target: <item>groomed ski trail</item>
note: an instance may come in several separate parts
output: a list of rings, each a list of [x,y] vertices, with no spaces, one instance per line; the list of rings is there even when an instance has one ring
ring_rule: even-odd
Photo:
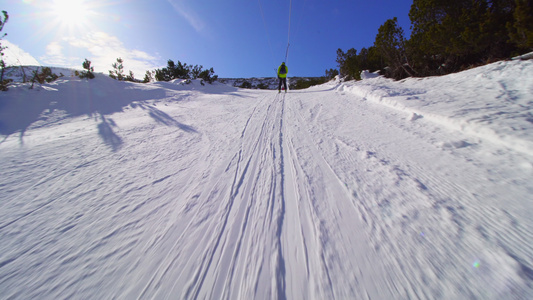
[[[155,298],[220,299],[292,299],[299,298],[314,299],[354,297],[361,298],[366,292],[364,284],[372,287],[372,280],[362,276],[360,266],[365,264],[360,254],[366,253],[364,238],[359,236],[357,229],[361,227],[347,191],[324,159],[320,156],[314,143],[301,127],[290,99],[291,93],[264,96],[252,111],[242,131],[234,153],[226,162],[207,166],[216,170],[205,185],[212,187],[208,194],[202,193],[192,197],[197,205],[184,213],[194,215],[184,228],[141,292],[139,300],[150,295]],[[175,278],[170,286],[167,278]],[[180,230],[176,225],[169,232]],[[341,228],[354,228],[348,232]]]
[[[531,194],[528,169],[521,171],[511,168],[529,159],[436,124],[346,92],[342,85],[330,84],[281,95],[270,91],[234,90],[212,93],[166,90],[168,98],[133,104],[122,112],[108,116],[71,118],[65,126],[57,125],[29,130],[23,146],[12,136],[0,145],[6,176],[1,183],[7,198],[1,204],[0,284],[7,298],[76,299],[435,299],[481,298],[486,299],[527,299],[532,293],[532,225],[526,200]],[[102,125],[108,124],[106,135],[117,142],[99,138]],[[64,148],[71,150],[66,157]]]

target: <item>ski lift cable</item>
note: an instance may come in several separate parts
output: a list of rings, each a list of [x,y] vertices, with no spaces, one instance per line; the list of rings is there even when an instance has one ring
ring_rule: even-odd
[[[258,0],[260,10],[264,26],[271,53],[271,58],[274,66],[276,64],[275,61],[273,49],[270,39],[267,26],[266,23],[264,13],[261,2],[262,1]]]
[[[260,0],[258,0],[258,2],[262,18],[270,49],[271,52],[272,60],[275,63],[272,65],[276,65],[275,61],[275,57],[271,41],[269,35],[263,8]],[[289,10],[288,31],[288,39],[285,57],[284,62],[288,62],[289,49],[290,45],[291,20],[292,14],[292,0],[290,0],[289,5]]]
[[[291,24],[292,6],[292,0],[290,0],[289,11],[289,15],[288,32],[288,43],[286,51],[285,62],[288,62],[288,58],[290,43],[290,38]]]

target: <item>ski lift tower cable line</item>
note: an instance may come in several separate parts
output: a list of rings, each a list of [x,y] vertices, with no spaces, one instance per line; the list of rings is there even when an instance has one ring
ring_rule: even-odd
[[[260,0],[258,0],[258,2],[262,18],[266,34],[270,49],[272,62],[273,62],[273,66],[276,65],[274,57],[274,54],[272,44],[270,40],[270,39],[267,26],[266,27],[266,23],[263,9]]]
[[[291,24],[292,6],[292,0],[290,0],[289,11],[289,15],[288,32],[288,43],[286,51],[285,62],[288,62],[288,58],[290,43],[290,36]]]

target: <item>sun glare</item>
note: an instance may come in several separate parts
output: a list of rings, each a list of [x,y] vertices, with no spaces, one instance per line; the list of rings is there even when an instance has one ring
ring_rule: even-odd
[[[72,29],[75,27],[79,27],[83,26],[87,23],[89,14],[88,7],[85,0],[52,0],[52,10],[54,14],[56,19],[55,21],[61,25],[67,27],[68,29]]]

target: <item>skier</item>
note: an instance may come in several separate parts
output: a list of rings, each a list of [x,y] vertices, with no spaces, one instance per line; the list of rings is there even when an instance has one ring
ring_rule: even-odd
[[[287,87],[286,78],[288,71],[288,69],[284,62],[282,62],[282,63],[278,69],[277,74],[279,81],[278,90],[279,94],[281,92],[281,88],[282,82],[286,93],[287,91]]]

